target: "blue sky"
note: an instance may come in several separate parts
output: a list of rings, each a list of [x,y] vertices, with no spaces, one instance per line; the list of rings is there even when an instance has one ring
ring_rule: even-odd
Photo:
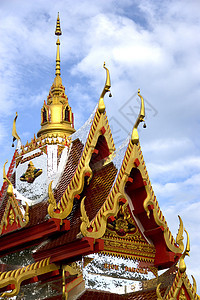
[[[0,169],[2,175],[2,167],[6,159],[11,159],[13,153],[11,132],[13,119],[16,111],[18,112],[17,129],[23,143],[32,138],[40,128],[40,110],[53,82],[55,72],[56,38],[54,34],[57,12],[60,12],[62,33],[61,39],[61,75],[75,118],[76,130],[86,121],[97,102],[105,81],[105,71],[101,68],[105,60],[110,71],[113,98],[106,97],[106,106],[116,144],[126,137],[131,130],[138,112],[137,89],[140,88],[146,104],[146,129],[140,129],[140,141],[150,177],[160,205],[175,237],[178,227],[178,213],[182,217],[185,227],[189,231],[191,240],[191,257],[186,259],[188,273],[194,275],[200,287],[199,263],[200,237],[199,213],[200,209],[200,141],[199,137],[200,127],[199,115],[200,107],[200,40],[199,36],[200,20],[199,15],[200,5],[199,1],[135,1],[131,0],[117,1],[111,0],[103,1],[76,0],[41,1],[9,0],[0,2],[0,68],[1,72],[0,87],[1,92],[0,103],[0,142],[1,150]]]

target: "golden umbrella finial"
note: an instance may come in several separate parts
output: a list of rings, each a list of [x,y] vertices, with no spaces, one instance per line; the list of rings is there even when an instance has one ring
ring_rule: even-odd
[[[60,24],[59,11],[58,14],[56,26],[55,35],[59,35],[57,36],[62,35],[61,26],[60,28]]]
[[[58,38],[56,43],[57,47],[56,62],[56,71],[55,75],[58,76],[62,75],[61,74],[60,69],[60,48],[59,50],[60,42],[59,37]],[[56,26],[55,35],[60,36],[61,35],[62,35],[61,29],[60,26],[59,12],[58,14]]]

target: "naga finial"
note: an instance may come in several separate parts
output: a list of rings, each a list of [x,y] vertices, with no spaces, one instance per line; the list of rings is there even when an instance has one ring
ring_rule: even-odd
[[[105,65],[105,61],[103,67],[106,71],[106,82],[103,90],[100,97],[98,107],[99,112],[102,113],[105,111],[104,97],[106,93],[110,91],[111,84],[110,80],[110,76],[109,71]],[[112,95],[110,94],[109,96],[111,97]]]
[[[176,239],[176,243],[178,244],[181,251],[181,253],[182,253],[184,249],[184,245],[183,240],[184,239],[183,234],[183,222],[180,216],[178,214],[180,224],[179,227],[179,228]]]
[[[5,171],[5,165],[7,164],[8,160],[4,163],[3,170],[3,176],[4,182],[7,182],[8,184],[7,192],[8,196],[12,196],[13,194],[13,186],[9,179],[8,178]]]
[[[82,199],[80,207],[81,212],[81,216],[80,218],[82,222],[80,228],[80,230],[83,236],[86,236],[87,234],[87,228],[89,228],[90,224],[89,219],[86,212],[85,207],[84,201],[85,201],[86,196]]]
[[[16,111],[16,115],[13,122],[13,127],[12,131],[13,141],[12,147],[14,147],[14,142],[15,140],[19,141],[20,139],[20,138],[17,133],[16,128],[16,122],[18,115]]]
[[[156,288],[156,290],[157,300],[162,300],[163,299],[161,295],[160,290],[161,283],[159,283]]]
[[[55,200],[54,195],[52,189],[52,182],[53,182],[52,180],[49,184],[48,189],[48,196],[49,196],[48,200],[49,204],[51,204],[52,205],[55,210],[57,206],[56,203],[56,198]]]
[[[140,112],[136,121],[133,128],[131,139],[133,144],[137,144],[139,141],[139,137],[137,129],[140,123],[140,122],[144,122],[145,112],[144,100],[140,93],[140,89],[138,89],[138,96],[140,97],[141,101],[141,103]],[[146,124],[144,123],[143,127],[146,128]]]
[[[186,265],[184,259],[186,255],[189,256],[190,248],[189,234],[188,233],[184,227],[184,231],[185,231],[187,236],[187,240],[186,247],[184,252],[181,256],[179,262],[179,269],[181,273],[184,273],[186,269]]]

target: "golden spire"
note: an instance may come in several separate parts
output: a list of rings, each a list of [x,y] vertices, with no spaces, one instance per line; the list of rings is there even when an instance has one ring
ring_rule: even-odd
[[[59,35],[57,36],[62,35],[61,28],[60,29],[60,24],[59,11],[58,14],[56,26],[55,35]]]
[[[57,47],[56,63],[56,71],[55,75],[58,76],[60,76],[61,75],[60,70],[60,52],[59,45],[60,47],[60,42],[59,38],[58,38],[56,43]],[[61,29],[60,26],[59,12],[58,14],[56,26],[55,35],[59,36],[62,35]]]
[[[61,136],[68,136],[75,132],[74,125],[74,121],[73,114],[68,102],[68,98],[65,92],[65,88],[62,84],[61,74],[60,69],[60,42],[59,37],[62,33],[61,31],[59,13],[58,14],[56,25],[55,35],[58,36],[56,44],[57,45],[56,62],[56,69],[54,81],[51,87],[49,94],[47,98],[47,102],[44,102],[41,112],[41,128],[37,134],[38,137],[43,136],[46,134],[52,135],[53,134]]]

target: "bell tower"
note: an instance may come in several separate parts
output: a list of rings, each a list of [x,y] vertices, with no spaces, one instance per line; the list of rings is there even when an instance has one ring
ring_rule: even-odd
[[[62,137],[64,136],[66,137],[70,135],[75,132],[74,125],[74,121],[73,114],[68,102],[68,98],[65,92],[65,88],[62,84],[61,74],[60,69],[60,43],[59,36],[62,35],[60,24],[60,19],[58,14],[55,33],[57,37],[57,41],[56,43],[57,47],[56,62],[56,69],[55,78],[50,90],[47,99],[47,103],[45,100],[41,112],[41,128],[37,134],[38,137],[42,137],[46,135],[50,136],[54,135]]]

